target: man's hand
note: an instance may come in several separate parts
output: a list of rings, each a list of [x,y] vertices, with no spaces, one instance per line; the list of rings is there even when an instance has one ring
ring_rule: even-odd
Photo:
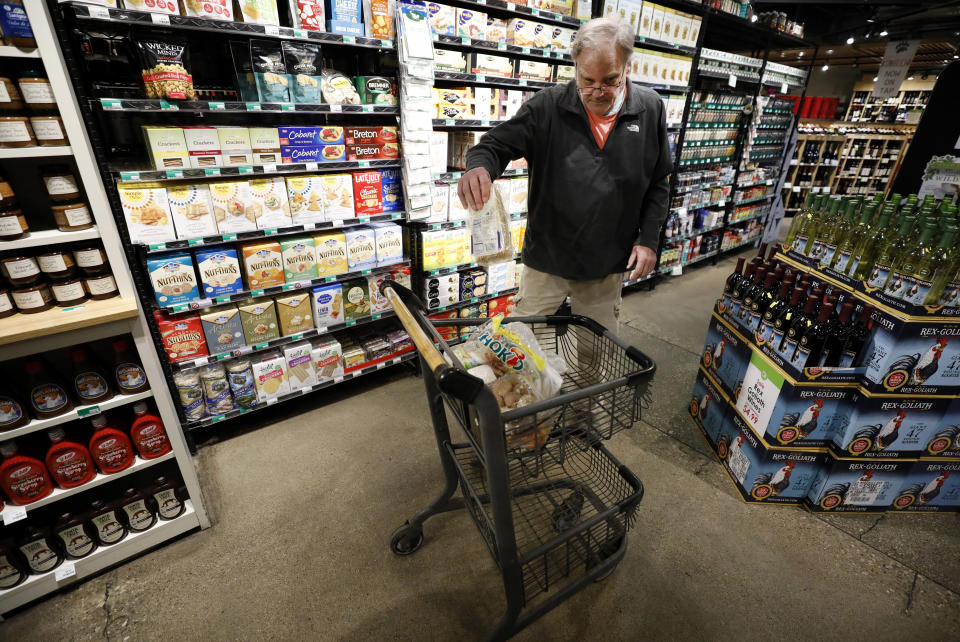
[[[492,184],[491,178],[489,172],[480,166],[464,173],[458,182],[457,190],[461,206],[470,208],[474,210],[479,210],[489,197]]]
[[[633,268],[629,278],[630,282],[646,276],[652,272],[656,263],[656,255],[653,250],[645,246],[635,245],[628,260],[627,269]]]

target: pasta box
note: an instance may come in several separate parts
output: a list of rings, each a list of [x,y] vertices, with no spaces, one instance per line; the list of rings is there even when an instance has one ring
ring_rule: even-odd
[[[235,305],[213,307],[200,316],[201,323],[209,353],[213,355],[238,349],[245,345],[245,339],[239,311]]]
[[[316,251],[315,242],[312,236],[281,240],[281,248],[285,281],[288,283],[307,280],[312,280],[318,278]]]
[[[346,235],[342,232],[333,232],[326,234],[318,235],[314,237],[317,261],[318,276],[322,277],[335,276],[349,271],[346,249]]]
[[[314,327],[311,306],[311,298],[309,292],[305,290],[304,291],[275,298],[280,327],[281,336],[287,336],[309,330]]]
[[[381,188],[382,208],[384,213],[391,213],[403,211],[403,198],[401,178],[401,171],[398,169],[385,169],[380,170],[381,178]]]
[[[312,299],[314,311],[314,317],[318,328],[325,328],[330,325],[342,324],[344,322],[343,299],[342,287],[340,283],[334,283],[316,287],[312,291]]]
[[[382,214],[382,192],[380,172],[372,170],[355,172],[352,174],[354,198],[354,208],[357,216]]]
[[[161,306],[166,307],[194,301],[200,298],[198,286],[192,259],[188,253],[165,255],[147,259],[147,267],[154,290],[156,299]]]
[[[170,362],[178,362],[197,358],[209,355],[199,315],[195,314],[172,316],[158,310],[154,314],[162,343]]]
[[[243,286],[240,265],[236,249],[232,247],[218,247],[195,251],[195,255],[203,291],[203,297],[212,298],[234,294],[243,290]]]
[[[282,258],[282,250],[280,245],[276,240],[244,244],[241,248],[249,289],[260,289],[284,284],[284,274]]]
[[[264,298],[239,307],[240,315],[244,336],[247,344],[252,345],[263,343],[280,337],[280,333],[275,303],[272,299]]]

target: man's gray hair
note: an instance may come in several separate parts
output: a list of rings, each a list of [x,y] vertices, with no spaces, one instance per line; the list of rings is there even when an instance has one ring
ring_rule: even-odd
[[[635,29],[628,21],[612,17],[602,17],[593,19],[582,25],[575,35],[575,40],[571,49],[571,55],[575,62],[582,52],[608,46],[612,43],[617,47],[618,53],[626,61],[632,56],[635,39]]]

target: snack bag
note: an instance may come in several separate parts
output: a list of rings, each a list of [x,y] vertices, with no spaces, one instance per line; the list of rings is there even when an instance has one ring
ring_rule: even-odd
[[[471,252],[475,262],[481,265],[487,265],[512,259],[514,255],[513,243],[511,237],[509,219],[498,189],[493,189],[486,203],[478,210],[469,209],[468,222],[471,238]]]
[[[147,98],[161,99],[196,100],[197,96],[193,84],[193,80],[190,70],[189,52],[185,40],[176,38],[161,38],[144,35],[136,40],[139,49],[141,61],[141,73]]]
[[[301,103],[321,103],[321,93],[320,89],[322,62],[319,46],[312,44],[287,41],[281,43],[290,86],[294,102]]]
[[[331,104],[350,104],[357,105],[361,104],[360,96],[350,79],[345,75],[340,72],[333,69],[324,69],[321,73],[321,90],[324,102]]]
[[[290,81],[284,61],[283,52],[280,44],[269,41],[252,40],[250,44],[251,62],[259,95],[260,102],[291,102],[289,85]]]

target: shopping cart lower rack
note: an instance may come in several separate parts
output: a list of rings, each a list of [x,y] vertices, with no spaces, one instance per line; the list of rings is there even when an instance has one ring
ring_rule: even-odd
[[[563,386],[556,397],[501,413],[494,395],[480,380],[468,373],[424,314],[424,306],[412,292],[388,280],[381,287],[419,351],[430,411],[445,476],[445,487],[438,497],[392,534],[391,549],[400,556],[417,552],[423,541],[423,523],[434,514],[467,508],[502,574],[507,603],[506,612],[490,639],[508,638],[593,581],[605,578],[626,554],[626,532],[632,525],[644,491],[640,480],[600,443],[640,419],[641,400],[656,366],[650,358],[587,318],[567,316],[509,319],[530,324],[542,348],[561,354],[567,365]],[[463,430],[467,441],[457,444],[451,439],[446,408]],[[441,325],[463,327],[482,324],[484,320],[444,320]],[[462,496],[453,498],[459,487]]]

